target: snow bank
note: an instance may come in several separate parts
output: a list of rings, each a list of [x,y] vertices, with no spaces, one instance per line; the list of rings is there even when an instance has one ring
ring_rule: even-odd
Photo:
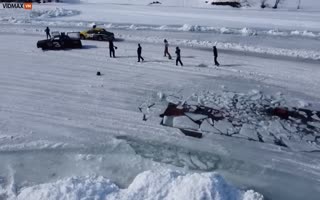
[[[121,200],[131,200],[135,199],[152,200],[168,200],[172,199],[179,200],[198,200],[202,199],[211,200],[262,200],[264,196],[251,190],[247,191],[241,191],[230,185],[218,174],[214,173],[185,173],[163,169],[156,171],[146,171],[138,175],[127,189],[121,189],[109,180],[101,176],[95,177],[75,177],[64,179],[51,183],[47,183],[25,188],[22,189],[17,198],[19,200],[40,200],[44,199],[49,200],[55,200],[62,199],[67,200],[88,199]]]
[[[242,7],[243,6],[249,7],[260,8],[261,2],[261,0],[159,0],[163,6],[172,6],[195,7],[207,7],[212,4],[210,3],[218,3],[233,2],[240,3]],[[124,4],[143,5],[147,5],[151,2],[153,2],[153,0],[81,0],[82,2],[87,3],[116,3]],[[320,2],[319,2],[315,0],[302,0],[300,6],[301,9],[319,9],[320,7]],[[299,1],[297,0],[281,0],[281,1],[278,7],[281,8],[292,9],[296,9],[298,6]],[[275,4],[275,0],[266,0],[266,2],[267,6],[271,7]]]
[[[237,43],[223,42],[208,41],[194,40],[190,40],[170,39],[170,44],[173,45],[193,47],[202,47],[211,48],[215,45],[220,49],[231,50],[243,52],[248,52],[262,54],[267,54],[271,55],[291,57],[307,59],[316,60],[320,60],[320,53],[319,51],[304,49],[290,49],[271,47],[257,46],[245,45]],[[124,36],[120,36],[127,40],[140,41],[144,41],[152,43],[162,43],[164,38],[156,37],[152,37],[144,38],[137,36],[126,35]]]
[[[30,187],[23,188],[20,193],[17,197],[18,200],[44,200],[42,199],[51,200],[58,200],[62,199],[66,200],[87,199],[105,199],[108,195],[113,193],[119,191],[119,188],[109,180],[103,177],[99,176],[100,177],[74,177],[61,180],[51,183],[47,183]]]
[[[57,8],[46,10],[32,10],[29,15],[30,15],[30,18],[52,18],[59,17],[72,16],[80,14],[80,11],[66,9],[58,7],[55,7]]]

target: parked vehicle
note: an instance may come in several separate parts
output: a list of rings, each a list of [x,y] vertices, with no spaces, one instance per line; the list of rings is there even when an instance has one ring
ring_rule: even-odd
[[[68,32],[67,34],[63,33],[54,35],[51,39],[37,41],[37,48],[41,48],[44,50],[52,50],[67,49],[78,48],[82,48],[82,44],[80,38],[80,33],[78,32]]]
[[[114,33],[106,31],[105,29],[101,28],[94,28],[92,29],[80,32],[80,38],[83,40],[87,39],[90,40],[94,40],[104,41],[115,40]]]

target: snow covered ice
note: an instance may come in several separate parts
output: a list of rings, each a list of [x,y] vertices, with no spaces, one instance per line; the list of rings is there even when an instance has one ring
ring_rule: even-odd
[[[318,200],[320,193],[320,95],[319,91],[320,29],[320,3],[312,0],[302,0],[298,9],[298,1],[282,0],[276,9],[272,9],[274,0],[266,0],[266,8],[261,9],[261,0],[240,0],[241,8],[212,5],[211,2],[224,2],[228,1],[160,0],[158,4],[151,0],[84,0],[67,3],[57,3],[33,4],[32,11],[0,8],[0,200],[23,199],[78,199],[131,200],[135,199],[182,200],[260,200],[265,199]],[[36,48],[37,41],[45,38],[44,30],[48,25],[52,32],[77,32],[90,29],[94,25],[115,33],[116,58],[108,58],[108,42],[82,40],[83,48],[57,51],[44,51]],[[175,67],[174,48],[180,46],[184,67]],[[220,67],[214,66],[212,47],[215,43],[218,47]],[[163,56],[164,39],[168,40],[173,61]],[[169,104],[175,104],[179,114],[162,116]],[[137,63],[137,43],[142,45],[145,62]],[[188,137],[182,131],[201,133],[201,138]]]

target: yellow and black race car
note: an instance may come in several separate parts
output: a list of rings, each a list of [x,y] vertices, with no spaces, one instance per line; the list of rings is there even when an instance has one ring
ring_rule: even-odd
[[[94,28],[92,29],[80,32],[80,37],[83,41],[85,39],[92,40],[107,41],[116,39],[114,37],[114,33],[106,31],[105,29],[101,28]]]

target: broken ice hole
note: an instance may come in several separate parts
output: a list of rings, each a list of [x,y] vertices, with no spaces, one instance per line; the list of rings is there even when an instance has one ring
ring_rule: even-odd
[[[214,121],[223,120],[223,112],[214,109],[209,107],[197,105],[198,106],[184,104],[184,105],[180,107],[170,102],[164,113],[159,116],[163,118],[162,119],[161,124],[163,125],[180,129],[181,132],[188,136],[199,138],[202,138],[203,135],[200,130],[204,128],[203,126],[212,126]],[[211,129],[214,129],[213,125]]]
[[[219,110],[201,105],[193,105],[168,103],[166,110],[159,116],[162,118],[161,125],[179,129],[184,135],[198,138],[202,138],[204,134],[211,133],[240,138],[265,143],[271,143],[279,146],[288,147],[294,145],[294,134],[302,134],[302,138],[306,136],[312,136],[319,132],[320,112],[306,109],[277,107],[263,106],[261,110],[253,111],[256,113],[265,121],[281,126],[282,128],[279,133],[265,133],[259,129],[259,124],[251,123],[244,123],[226,111]],[[293,127],[297,126],[302,128],[293,132],[287,129],[288,126]],[[313,140],[319,145],[320,135],[316,135]],[[282,136],[287,133],[291,136],[287,138]]]

